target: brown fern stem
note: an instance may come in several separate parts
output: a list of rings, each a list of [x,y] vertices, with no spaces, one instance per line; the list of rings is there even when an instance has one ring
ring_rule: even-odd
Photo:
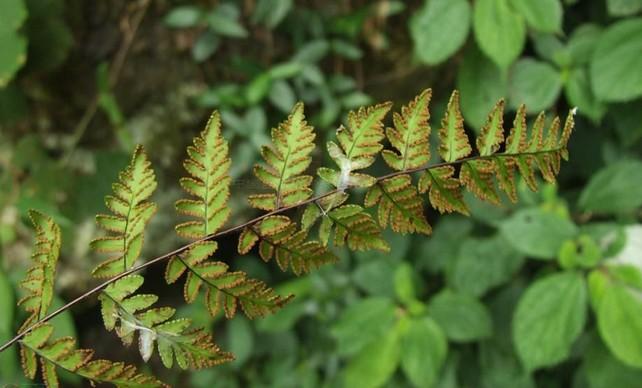
[[[5,350],[18,341],[37,326],[48,321],[82,301],[120,279],[158,263],[169,259],[186,251],[193,246],[204,242],[213,240],[222,236],[242,230],[247,227],[251,226],[267,218],[320,200],[343,190],[335,189],[310,198],[299,203],[274,210],[241,224],[201,238],[180,247],[172,251],[152,259],[138,266],[132,268],[100,284],[67,303],[36,322],[18,334],[0,347],[0,352]],[[379,182],[396,176],[424,171],[447,166],[453,166],[472,161],[479,160],[487,160],[502,157],[516,157],[552,153],[562,151],[561,147],[555,149],[511,154],[501,153],[485,156],[473,156],[461,159],[451,162],[443,162],[425,166],[393,172],[376,178],[376,181]]]

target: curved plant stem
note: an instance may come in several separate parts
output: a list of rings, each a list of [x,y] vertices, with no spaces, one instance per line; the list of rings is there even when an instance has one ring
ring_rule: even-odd
[[[48,321],[82,301],[105,288],[109,285],[124,277],[180,254],[186,251],[193,246],[203,242],[213,240],[222,236],[239,231],[245,228],[253,225],[268,217],[288,211],[311,203],[315,203],[324,198],[342,191],[338,189],[335,189],[310,198],[299,203],[274,210],[241,224],[204,237],[182,246],[172,251],[156,257],[138,266],[134,267],[98,285],[62,306],[44,317],[21,332],[0,347],[0,353],[21,339],[38,325]],[[517,153],[513,154],[501,153],[485,156],[474,156],[461,159],[451,162],[445,162],[428,165],[416,168],[393,172],[376,178],[377,182],[401,175],[414,173],[446,166],[452,166],[476,160],[485,160],[506,157],[516,157],[549,153],[554,153],[562,150],[560,149],[550,149],[541,151]]]

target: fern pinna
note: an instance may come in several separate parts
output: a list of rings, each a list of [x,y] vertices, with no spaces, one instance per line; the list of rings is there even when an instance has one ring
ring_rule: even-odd
[[[264,163],[256,165],[253,172],[267,190],[248,196],[249,205],[267,213],[227,229],[222,229],[232,215],[228,204],[231,188],[229,148],[221,133],[220,115],[214,112],[206,126],[187,149],[188,157],[183,164],[188,176],[179,181],[189,197],[175,202],[177,212],[190,218],[176,226],[176,233],[190,242],[171,252],[145,262],[141,260],[145,228],[157,209],[150,199],[157,185],[148,157],[140,145],[135,150],[131,161],[113,186],[114,193],[104,199],[111,214],[97,216],[97,224],[108,233],[90,243],[95,250],[110,256],[93,270],[94,277],[110,279],[53,313],[47,314],[54,292],[55,268],[61,245],[60,230],[50,217],[34,211],[30,212],[37,234],[32,266],[22,284],[25,294],[19,303],[29,314],[15,338],[1,347],[0,351],[19,341],[25,375],[34,379],[40,358],[43,381],[49,386],[57,386],[56,368],[65,369],[95,382],[106,382],[125,387],[152,387],[164,385],[152,377],[139,374],[132,366],[105,360],[92,360],[93,350],[75,348],[74,338],[52,339],[54,329],[47,320],[98,291],[105,328],[114,332],[126,346],[136,341],[143,361],[148,361],[156,351],[164,367],[203,368],[232,360],[234,356],[220,349],[205,329],[193,328],[189,319],[174,318],[175,310],[170,307],[156,307],[157,295],[137,293],[145,279],[134,272],[166,260],[165,279],[169,285],[182,279],[185,302],[193,303],[204,289],[203,303],[213,317],[221,312],[232,319],[239,307],[249,319],[276,312],[293,297],[280,295],[263,282],[249,277],[242,271],[230,271],[227,263],[213,258],[218,250],[217,237],[239,231],[238,252],[243,255],[256,248],[263,261],[275,261],[281,270],[299,275],[337,260],[332,248],[346,245],[350,250],[390,249],[381,232],[385,227],[399,233],[432,233],[425,212],[425,200],[440,213],[451,212],[470,214],[463,197],[464,190],[489,203],[500,204],[502,191],[511,201],[517,200],[515,179],[518,172],[530,188],[537,191],[536,170],[547,181],[553,181],[559,172],[561,159],[568,159],[567,145],[573,125],[573,113],[569,114],[563,127],[557,117],[546,127],[547,120],[542,112],[528,129],[524,106],[520,106],[508,132],[504,127],[504,100],[495,104],[475,142],[476,156],[465,130],[457,90],[451,96],[438,130],[440,160],[431,164],[429,110],[431,90],[427,89],[393,115],[392,126],[386,128],[384,121],[393,104],[387,103],[358,109],[348,114],[346,125],[336,131],[336,141],[328,141],[326,148],[335,168],[320,167],[315,173],[333,189],[315,196],[310,168],[316,137],[313,127],[306,122],[303,104],[297,104],[285,121],[272,130],[272,143],[261,150]],[[392,171],[377,178],[367,172],[379,155]],[[351,200],[350,188],[366,189],[363,206]],[[297,221],[294,210],[306,207]]]

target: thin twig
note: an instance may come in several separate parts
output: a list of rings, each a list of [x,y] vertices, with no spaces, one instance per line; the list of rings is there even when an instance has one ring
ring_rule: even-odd
[[[322,199],[342,191],[338,189],[334,189],[301,202],[274,210],[241,224],[201,238],[178,248],[170,252],[154,258],[149,261],[128,270],[104,282],[74,299],[33,324],[0,347],[0,353],[21,339],[32,330],[39,325],[46,322],[92,295],[102,290],[111,284],[124,277],[166,260],[174,256],[182,254],[193,246],[204,242],[213,240],[222,236],[236,232],[253,225],[269,217],[297,208],[313,203],[317,203]],[[474,156],[461,159],[451,162],[443,162],[411,169],[396,171],[376,178],[377,183],[396,176],[415,173],[447,166],[453,166],[472,161],[479,160],[486,160],[501,157],[516,157],[558,152],[562,149],[552,149],[543,151],[527,152],[516,154],[509,154],[503,153],[485,156]]]

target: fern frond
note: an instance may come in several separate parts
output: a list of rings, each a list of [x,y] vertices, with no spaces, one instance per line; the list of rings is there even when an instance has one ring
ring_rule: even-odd
[[[229,272],[226,263],[208,260],[216,251],[219,245],[214,241],[202,241],[191,246],[188,250],[171,258],[166,267],[165,278],[168,284],[176,282],[183,274],[187,273],[184,285],[184,298],[189,304],[194,301],[203,287],[206,291],[206,304],[211,315],[216,316],[222,309],[228,319],[234,316],[239,304],[249,319],[274,312],[287,303],[292,296],[281,297],[261,281],[250,279],[242,272]],[[197,200],[187,199],[176,201],[176,207],[179,213],[198,217],[198,220],[179,224],[175,229],[180,236],[197,239],[216,233],[229,217],[230,211],[227,205],[230,194],[230,186],[228,146],[221,134],[219,113],[214,112],[202,133],[193,140],[194,146],[188,147],[189,158],[183,164],[192,177],[180,179],[181,184],[186,191],[195,196]],[[302,106],[291,115],[290,124],[283,124],[290,131],[294,122],[302,124]],[[281,128],[272,133],[281,136],[285,129]]]
[[[348,127],[341,126],[336,133],[338,144],[334,142],[328,142],[327,147],[329,154],[340,170],[331,169],[322,167],[318,169],[318,175],[324,180],[341,190],[351,187],[368,187],[375,183],[375,178],[366,174],[352,172],[354,171],[364,169],[373,164],[377,155],[381,152],[383,146],[380,142],[385,138],[382,121],[391,107],[391,103],[384,103],[373,106],[352,111],[348,115]]]
[[[426,234],[431,234],[431,228],[424,215],[423,200],[417,193],[417,188],[413,185],[410,175],[404,174],[380,181],[371,187],[366,195],[365,202],[365,207],[371,207],[378,204],[378,220],[381,227],[385,228],[390,220],[391,229],[396,232],[404,234],[418,232]]]
[[[29,216],[36,231],[34,251],[32,255],[33,265],[28,269],[25,279],[20,282],[20,286],[26,291],[26,295],[17,302],[30,314],[21,327],[20,331],[30,326],[38,320],[43,318],[51,304],[54,293],[54,281],[57,263],[61,246],[61,234],[59,226],[55,223],[51,217],[30,209]]]
[[[166,387],[166,385],[152,377],[138,373],[135,367],[119,362],[114,362],[106,360],[93,360],[93,350],[75,348],[75,340],[70,337],[64,337],[53,340],[50,339],[54,330],[51,324],[46,323],[35,328],[21,340],[21,362],[23,370],[26,376],[31,379],[35,378],[38,367],[38,358],[40,359],[42,376],[44,382],[48,388],[60,387],[56,371],[57,367],[66,370],[89,380],[93,383],[111,383],[118,387],[145,388]]]
[[[91,247],[98,252],[111,253],[115,255],[95,268],[92,273],[96,277],[101,278],[112,277],[131,268],[140,255],[142,249],[144,237],[144,230],[149,221],[156,211],[156,204],[147,201],[157,186],[154,173],[143,147],[139,145],[135,148],[130,165],[119,174],[119,182],[112,184],[114,196],[105,196],[106,207],[114,214],[110,215],[101,214],[96,217],[96,221],[99,226],[112,234],[108,236],[95,239],[91,243]]]
[[[276,311],[285,305],[292,297],[291,295],[282,297],[264,283],[258,280],[248,278],[244,272],[228,272],[228,264],[218,261],[211,261],[205,260],[217,250],[217,242],[204,242],[193,245],[185,254],[172,257],[166,268],[165,279],[169,285],[175,282],[187,271],[187,277],[184,284],[184,297],[187,303],[193,303],[202,288],[206,289],[206,304],[211,315],[215,316],[222,310],[228,319],[233,318],[239,304],[248,318],[261,317]]]
[[[274,193],[251,195],[248,200],[252,206],[260,209],[270,211],[283,207],[292,205],[305,200],[311,196],[312,192],[310,188],[313,178],[302,173],[309,167],[311,160],[311,154],[315,147],[314,143],[315,135],[313,129],[305,120],[303,104],[299,102],[294,107],[287,119],[276,128],[272,129],[272,146],[263,146],[261,153],[267,165],[255,165],[254,172],[258,179],[267,186],[274,190]]]
[[[227,204],[230,194],[230,181],[229,170],[231,162],[228,155],[228,145],[221,135],[220,115],[215,111],[211,116],[204,131],[193,140],[193,145],[187,148],[189,158],[184,161],[183,166],[192,177],[180,178],[180,183],[184,190],[197,199],[181,199],[176,202],[175,207],[179,213],[199,218],[198,220],[182,223],[176,226],[176,231],[180,236],[192,239],[197,239],[214,233],[222,227],[229,217],[231,212]]]
[[[439,137],[440,141],[439,152],[443,160],[447,162],[452,162],[467,157],[472,151],[469,141],[464,129],[464,120],[460,110],[459,93],[456,89],[450,97],[445,114],[441,122],[441,127],[439,131]]]
[[[432,89],[426,89],[411,102],[406,106],[402,107],[401,113],[395,112],[393,116],[394,128],[387,128],[386,133],[387,137],[391,144],[397,151],[385,150],[382,151],[382,156],[385,162],[392,168],[398,171],[416,168],[426,165],[430,159],[429,137],[431,129],[428,121],[430,117],[428,108],[432,93]]]
[[[369,213],[365,212],[361,206],[352,204],[346,204],[328,211],[323,210],[318,203],[307,207],[304,216],[304,228],[308,229],[321,217],[321,222],[319,228],[319,239],[324,246],[328,244],[334,227],[334,233],[333,244],[340,247],[347,244],[348,248],[352,250],[366,250],[375,249],[386,252],[390,249],[389,244],[381,237],[381,230],[379,226]]]
[[[222,351],[214,344],[211,336],[200,329],[190,329],[191,320],[185,318],[171,319],[175,313],[175,309],[168,307],[151,307],[159,298],[152,294],[144,294],[132,295],[143,284],[144,278],[138,275],[128,275],[109,285],[99,297],[101,304],[101,311],[106,328],[110,331],[114,329],[125,345],[129,345],[133,342],[135,334],[138,333],[138,341],[140,354],[145,361],[149,360],[153,352],[155,341],[162,362],[168,368],[172,368],[174,358],[181,369],[191,368],[198,369],[215,365],[232,360],[232,355]]]
[[[318,241],[308,240],[308,230],[297,230],[296,225],[286,216],[272,216],[266,218],[258,224],[243,231],[239,240],[239,253],[243,254],[248,252],[259,241],[259,253],[262,259],[267,262],[274,258],[281,270],[285,271],[289,268],[297,275],[309,272],[320,267],[321,265],[336,262],[337,258],[322,245]]]
[[[420,193],[429,193],[429,200],[433,208],[437,209],[441,213],[456,211],[465,215],[469,215],[469,211],[464,201],[460,183],[455,176],[455,168],[452,166],[445,166],[437,168],[429,169],[424,172],[420,178],[418,188]]]

